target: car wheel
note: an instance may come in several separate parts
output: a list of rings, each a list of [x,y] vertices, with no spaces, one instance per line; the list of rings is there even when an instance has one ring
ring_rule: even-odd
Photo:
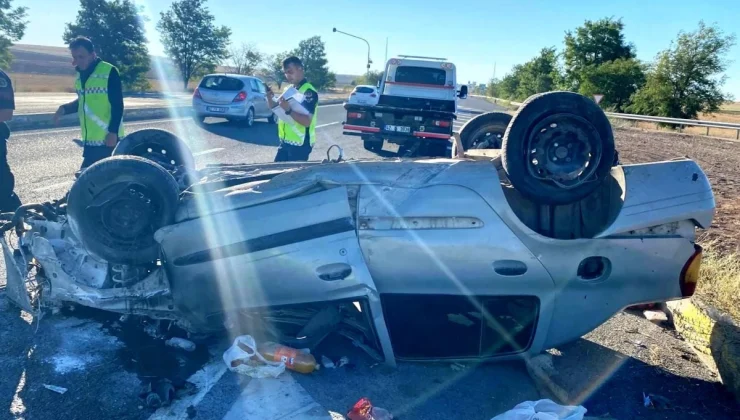
[[[477,115],[464,124],[460,131],[460,139],[464,150],[475,149],[501,149],[505,132],[512,118],[512,115],[502,112],[491,112]]]
[[[244,126],[247,127],[252,127],[254,123],[254,110],[253,108],[249,108],[245,117],[242,121]]]
[[[69,193],[67,208],[68,219],[73,232],[87,250],[108,262],[134,265],[148,263],[159,258],[159,246],[153,237],[156,230],[173,223],[179,199],[179,189],[174,177],[161,166],[152,161],[136,156],[115,156],[97,162],[84,171],[73,185]]]
[[[376,140],[363,140],[363,145],[365,149],[369,151],[376,152],[376,153],[382,151],[384,142],[382,139],[378,141]]]
[[[503,142],[502,164],[513,187],[529,199],[541,204],[561,205],[579,201],[593,192],[609,174],[614,161],[615,145],[611,126],[605,114],[595,102],[580,94],[559,91],[530,96],[520,107],[508,126]]]
[[[173,170],[177,167],[183,167],[187,169],[195,169],[195,164],[193,155],[187,144],[177,136],[168,131],[160,129],[143,129],[132,133],[123,138],[114,149],[113,156],[128,155],[132,155],[142,157],[153,161],[169,170]]]

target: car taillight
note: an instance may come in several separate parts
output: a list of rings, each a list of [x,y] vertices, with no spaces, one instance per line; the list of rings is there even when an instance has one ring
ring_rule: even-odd
[[[360,119],[364,117],[364,113],[358,112],[350,112],[347,114],[348,118],[355,118]]]
[[[193,93],[193,97],[195,98],[202,99],[201,95],[198,88],[195,88],[194,92]]]
[[[695,292],[699,280],[703,249],[699,244],[694,244],[694,252],[684,265],[679,278],[679,282],[681,293],[684,298],[691,297]]]
[[[450,121],[442,120],[434,120],[433,123],[435,126],[442,127],[449,127],[450,125]]]
[[[378,96],[374,93],[371,93],[373,94],[370,94],[370,97],[376,98],[374,97]]]
[[[247,96],[247,93],[244,91],[240,91],[233,100],[233,102],[240,102],[246,100]]]

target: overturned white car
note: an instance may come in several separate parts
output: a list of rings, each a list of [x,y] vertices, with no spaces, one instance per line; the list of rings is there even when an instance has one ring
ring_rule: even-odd
[[[195,334],[234,328],[253,334],[259,329],[290,345],[312,347],[332,332],[339,332],[390,364],[403,360],[512,358],[535,353],[581,337],[627,306],[691,296],[696,285],[702,250],[695,242],[696,229],[710,226],[716,204],[707,178],[695,162],[688,159],[615,167],[612,129],[603,112],[589,99],[572,93],[556,92],[530,97],[507,126],[499,158],[489,150],[476,157],[424,160],[337,161],[209,166],[194,172],[192,156],[184,143],[170,133],[154,130],[136,131],[121,142],[114,156],[88,168],[79,178],[64,201],[21,207],[15,214],[7,215],[2,243],[8,274],[8,297],[30,312],[65,302],[174,322]],[[477,124],[501,117],[482,114]]]

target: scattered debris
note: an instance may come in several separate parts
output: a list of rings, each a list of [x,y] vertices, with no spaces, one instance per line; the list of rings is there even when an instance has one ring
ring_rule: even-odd
[[[44,384],[43,386],[47,389],[57,393],[59,394],[63,394],[67,392],[68,390],[69,389],[53,385]]]
[[[640,340],[625,340],[625,342],[632,344],[638,347],[647,349],[648,347]]]
[[[642,312],[646,319],[656,324],[660,324],[668,321],[667,315],[663,311],[657,310],[646,310]]]
[[[165,378],[160,378],[148,383],[139,396],[145,400],[147,406],[154,409],[169,405],[176,398],[176,391],[174,386],[170,380]]]
[[[685,360],[689,361],[693,363],[700,363],[700,360],[696,355],[684,353],[682,355],[681,353],[681,358]]]
[[[266,360],[257,350],[257,346],[253,337],[249,335],[236,337],[232,345],[223,355],[223,359],[229,370],[255,378],[265,378],[269,377],[276,378],[285,371],[286,365],[283,361],[273,362]]]
[[[652,407],[658,409],[666,409],[671,407],[671,401],[665,397],[659,395],[653,394],[648,394],[646,395],[643,391],[643,401],[645,407]]]
[[[462,371],[466,369],[468,367],[460,363],[453,363],[451,366],[452,369],[456,371]]]
[[[143,331],[152,338],[156,339],[160,339],[164,337],[163,336],[159,331],[159,326],[158,322],[156,323],[147,324],[143,327]]]
[[[196,344],[191,341],[181,338],[177,337],[173,337],[166,341],[165,344],[170,347],[179,348],[189,352],[193,352],[196,348]]]
[[[322,364],[324,368],[331,369],[336,368],[336,366],[332,360],[327,357],[328,356],[323,355],[321,358]]]
[[[386,410],[378,407],[374,407],[368,398],[364,397],[357,401],[346,417],[350,420],[392,420],[393,418],[392,414]]]
[[[271,359],[276,362],[279,361],[285,364],[285,367],[293,371],[306,374],[314,371],[320,369],[320,367],[313,355],[304,353],[296,349],[271,342],[267,342],[257,347],[257,352],[266,358]]]
[[[496,416],[491,420],[583,420],[584,416],[587,410],[584,406],[562,406],[548,399],[544,399],[537,401],[526,401],[517,405],[511,410]]]
[[[347,365],[349,365],[350,361],[349,361],[348,357],[344,356],[340,358],[338,365],[339,368],[343,367]]]

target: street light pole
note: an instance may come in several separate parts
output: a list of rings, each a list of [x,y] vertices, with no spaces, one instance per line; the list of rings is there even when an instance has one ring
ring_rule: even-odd
[[[368,51],[367,58],[367,73],[369,74],[372,61],[371,62],[370,55],[370,45],[368,41],[361,37],[337,30],[336,28],[333,28],[333,32],[336,32],[344,34],[348,36],[353,37],[359,39],[363,41],[367,44]]]

